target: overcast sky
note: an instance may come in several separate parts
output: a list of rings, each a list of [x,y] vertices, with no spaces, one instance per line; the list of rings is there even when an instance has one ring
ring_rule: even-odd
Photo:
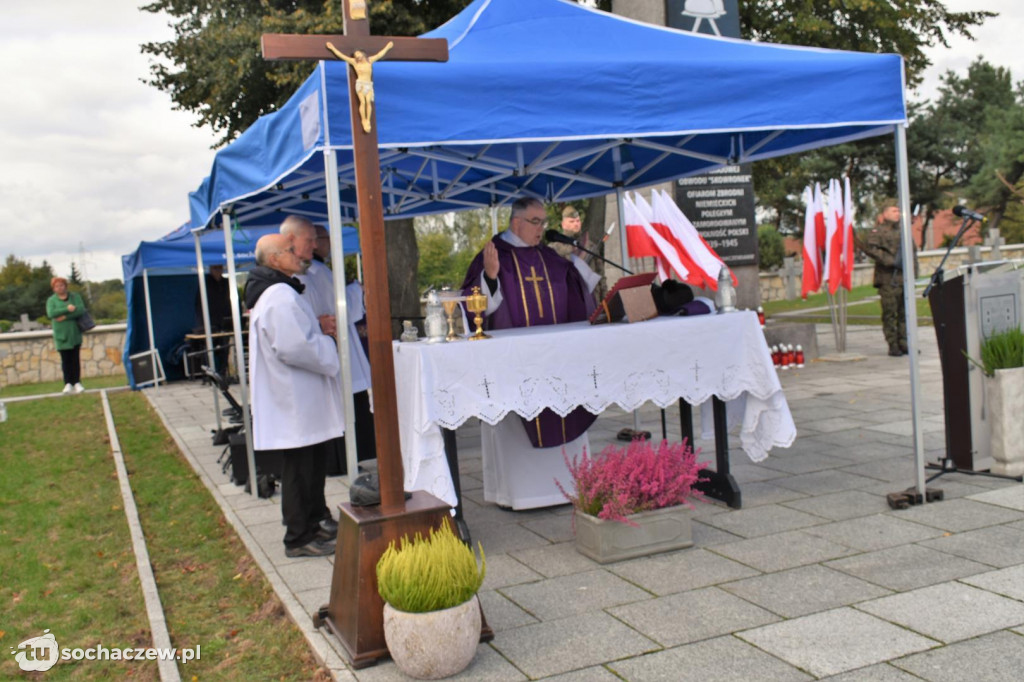
[[[91,281],[121,277],[120,256],[133,250],[141,240],[154,240],[176,228],[188,219],[187,193],[196,188],[211,166],[215,135],[192,127],[192,115],[172,111],[169,97],[139,81],[148,75],[148,61],[137,48],[142,43],[171,37],[165,19],[136,9],[143,0],[15,0],[6,4],[0,31],[0,89],[6,102],[0,113],[0,260],[12,253],[37,265],[46,258],[60,275],[69,275],[71,261],[76,261]],[[1024,34],[1024,0],[945,0],[949,9],[989,8],[1002,14],[976,32],[978,41],[954,40],[951,50],[939,49],[930,52],[933,66],[917,100],[934,91],[940,74],[950,68],[964,74],[969,63],[980,53],[993,64],[1010,68],[1016,80],[1024,79],[1024,65],[1017,42]]]

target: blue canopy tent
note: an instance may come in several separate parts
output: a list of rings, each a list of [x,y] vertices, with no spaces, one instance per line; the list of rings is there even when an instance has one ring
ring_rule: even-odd
[[[448,39],[451,57],[447,63],[379,62],[373,71],[386,219],[505,204],[523,193],[554,202],[584,198],[704,172],[731,163],[753,161],[886,133],[906,121],[902,59],[897,55],[867,54],[747,42],[651,26],[561,0],[477,0],[443,26],[423,36]],[[338,179],[343,213],[355,215],[355,199],[346,64],[324,60],[281,110],[265,116],[217,154],[211,174],[191,196],[192,226],[207,226],[220,208],[229,206],[242,221],[281,211],[326,217],[325,151],[338,150]]]
[[[123,359],[129,383],[137,388],[129,356],[154,349],[159,353],[168,379],[182,378],[182,368],[172,352],[181,345],[185,334],[197,327],[194,304],[199,287],[197,273],[198,266],[194,235],[186,224],[158,240],[141,242],[135,251],[122,257],[122,264],[128,313]],[[278,227],[274,225],[236,229],[231,233],[236,264],[245,264],[254,262],[256,241],[263,235],[277,231]],[[199,235],[202,265],[224,265],[227,261],[223,236],[218,230]],[[359,253],[358,236],[354,228],[346,228],[343,237],[346,253]]]
[[[735,164],[755,161],[884,134],[895,134],[899,194],[902,211],[905,267],[910,267],[909,204],[905,136],[904,68],[900,55],[872,54],[768,44],[683,32],[615,16],[563,0],[474,0],[464,11],[424,37],[448,40],[448,63],[380,62],[374,66],[375,104],[385,219],[508,204],[517,196],[530,195],[546,201],[566,201],[642,187]],[[312,74],[280,110],[264,116],[216,156],[211,173],[190,197],[192,227],[206,227],[224,210],[245,221],[287,211],[330,221],[332,232],[340,227],[341,215],[356,216],[356,201],[346,64],[331,60],[318,62]],[[919,423],[915,307],[908,302],[915,451],[919,458],[918,489],[924,495],[923,452]],[[905,298],[913,300],[912,282],[908,282]]]

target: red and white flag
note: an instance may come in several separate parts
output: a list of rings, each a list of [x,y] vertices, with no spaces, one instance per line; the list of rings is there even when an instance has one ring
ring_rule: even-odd
[[[826,224],[824,210],[824,202],[820,184],[815,182],[814,195],[816,210],[814,221],[816,233],[816,243],[819,249],[824,250],[826,242]]]
[[[652,205],[653,215],[652,226],[674,250],[679,260],[689,273],[686,277],[678,276],[679,280],[693,286],[702,288],[708,286],[708,276],[698,262],[692,244],[688,243],[687,236],[679,223],[680,215],[685,220],[673,201],[661,195],[658,191],[653,191],[652,196]]]
[[[828,203],[825,213],[826,236],[825,241],[825,257],[823,282],[827,282],[829,294],[835,294],[842,281],[843,226],[844,222],[842,215],[843,208],[841,187],[837,179],[829,181]]]
[[[660,235],[651,224],[653,213],[651,207],[639,193],[634,193],[635,202],[623,193],[625,221],[627,226],[627,245],[631,257],[638,257],[630,241],[630,234],[634,235],[633,240],[642,249],[643,257],[654,257],[661,281],[669,279],[674,271],[682,281],[690,276],[689,270],[682,264],[675,247]]]
[[[820,190],[818,194],[809,186],[804,190],[803,197],[805,204],[805,219],[804,224],[803,247],[802,298],[806,299],[807,295],[818,290],[821,285],[822,269],[821,250],[817,237],[817,217],[820,213]]]
[[[842,286],[848,291],[852,291],[852,276],[854,265],[854,216],[855,212],[849,176],[844,178],[843,238],[844,242],[842,270]]]
[[[668,223],[704,280],[703,286],[714,291],[717,291],[717,280],[724,263],[678,206],[665,191],[655,192],[656,207],[660,205],[667,218]],[[735,274],[730,273],[735,286],[739,284]]]
[[[643,225],[649,225],[650,216],[642,215],[636,205],[629,199],[628,194],[623,194],[625,228],[626,230],[628,256],[632,258],[658,258],[659,254],[656,246]]]

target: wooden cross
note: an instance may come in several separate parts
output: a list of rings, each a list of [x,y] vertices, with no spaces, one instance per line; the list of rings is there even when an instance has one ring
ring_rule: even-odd
[[[369,131],[364,129],[359,96],[356,90],[357,79],[350,70],[349,93],[361,245],[364,267],[364,284],[370,367],[374,399],[374,413],[381,500],[384,507],[400,508],[404,506],[403,471],[399,438],[391,331],[391,319],[379,160],[374,109],[369,110]],[[266,34],[262,36],[263,57],[268,60],[319,60],[336,58],[328,44],[341,53],[353,55],[358,51],[375,56],[387,61],[448,61],[448,47],[446,39],[427,39],[370,35],[365,1],[343,0],[345,35],[300,35]]]
[[[539,312],[539,317],[544,318],[541,292],[539,286],[539,282],[546,280],[536,274],[535,266],[530,266],[531,275],[523,278],[524,281],[532,283],[535,291]]]
[[[390,542],[404,535],[425,534],[448,519],[449,506],[425,492],[416,491],[406,503],[397,411],[379,155],[373,103],[372,66],[377,60],[448,61],[448,48],[446,40],[370,35],[365,0],[342,0],[345,35],[292,35],[266,34],[262,36],[263,56],[269,60],[343,59],[349,66],[349,95],[360,236],[363,259],[367,325],[381,504],[377,507],[360,508],[342,504],[329,604],[314,614],[314,625],[327,624],[345,648],[355,669],[366,666],[388,653],[383,634],[383,604],[376,590],[375,564]],[[494,637],[484,620],[483,638]]]

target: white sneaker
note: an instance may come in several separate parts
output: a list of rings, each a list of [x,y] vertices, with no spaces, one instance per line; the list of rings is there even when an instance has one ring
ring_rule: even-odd
[[[72,393],[73,388],[71,384],[65,384],[65,385],[62,392],[64,394],[68,394]]]
[[[85,391],[85,389],[81,383],[76,383],[73,388],[73,389],[76,394],[81,393]]]

